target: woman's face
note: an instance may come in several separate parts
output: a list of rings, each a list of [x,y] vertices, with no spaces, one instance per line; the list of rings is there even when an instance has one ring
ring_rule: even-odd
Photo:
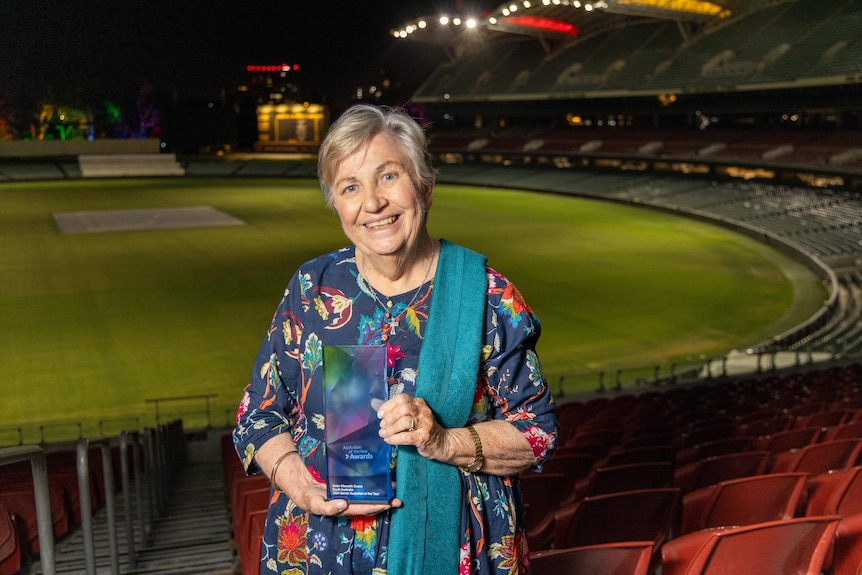
[[[416,189],[409,175],[407,160],[396,137],[383,133],[374,136],[365,144],[339,162],[332,187],[333,207],[340,219],[343,230],[348,239],[365,255],[409,257],[418,245],[419,240],[425,233],[425,213],[430,206],[430,194],[422,198]]]

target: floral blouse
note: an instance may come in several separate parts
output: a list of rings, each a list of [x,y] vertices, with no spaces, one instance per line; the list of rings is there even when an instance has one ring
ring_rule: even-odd
[[[414,393],[418,361],[433,285],[433,279],[416,290],[389,298],[374,291],[357,272],[354,246],[321,256],[301,266],[291,279],[269,327],[238,410],[234,442],[247,473],[260,472],[254,459],[258,447],[280,432],[290,433],[311,475],[325,483],[324,408],[321,361],[323,345],[386,345],[389,394]],[[486,267],[488,283],[484,342],[470,422],[505,418],[523,434],[533,449],[536,470],[554,452],[558,431],[553,401],[534,350],[541,326],[513,284],[492,269]],[[386,573],[390,512],[371,517],[334,517],[313,515],[299,508],[281,491],[269,507],[262,548],[261,569],[262,575]],[[480,473],[462,475],[464,494],[461,524],[460,570],[461,574],[528,573],[524,510],[517,478]]]

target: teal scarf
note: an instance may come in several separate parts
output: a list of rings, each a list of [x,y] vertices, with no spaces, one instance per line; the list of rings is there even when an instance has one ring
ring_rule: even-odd
[[[481,255],[441,239],[441,246],[434,281],[434,289],[418,364],[416,395],[425,399],[441,425],[447,428],[463,427],[468,419],[476,389],[487,295],[486,259]],[[454,466],[421,457],[414,446],[400,446],[398,450],[396,476],[396,496],[403,501],[403,507],[393,510],[388,551],[388,572],[393,575],[457,575],[459,564],[461,511],[463,499],[460,471]]]

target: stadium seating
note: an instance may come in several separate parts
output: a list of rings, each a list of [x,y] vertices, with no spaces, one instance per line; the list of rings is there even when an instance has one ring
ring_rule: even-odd
[[[681,536],[665,544],[662,550],[662,575],[786,575],[792,573],[811,575],[820,575],[822,566],[832,545],[840,516],[818,516],[788,519],[745,526],[701,530]]]
[[[0,505],[21,519],[26,553],[35,555],[39,553],[40,545],[35,497],[35,491],[31,482],[17,485],[4,485],[0,490]],[[65,495],[58,483],[50,481],[49,488],[50,509],[53,527],[53,534],[55,538],[60,538],[68,534],[71,526]]]
[[[520,479],[520,483],[526,508],[527,522],[527,534],[529,547],[533,549],[545,549],[549,547],[553,538],[554,515],[563,501],[567,500],[567,494],[574,491],[574,480],[561,473],[548,473],[544,472],[540,474],[532,473],[523,475]]]
[[[711,457],[677,468],[674,475],[674,484],[681,489],[684,493],[731,479],[760,474],[766,471],[770,454],[765,451],[747,451],[743,452]]]
[[[260,565],[263,535],[267,513],[267,509],[251,512],[248,517],[246,531],[240,533],[237,541],[239,549],[238,553],[241,561],[243,575],[257,575],[260,571]]]
[[[588,497],[556,512],[554,520],[554,548],[558,549],[615,542],[638,541],[651,541],[654,547],[653,566],[657,561],[659,548],[679,529],[681,494],[678,488],[664,488],[631,491]]]
[[[629,464],[649,462],[673,462],[674,456],[674,452],[670,444],[669,443],[661,445],[612,450],[605,459],[601,462],[600,467],[610,467]]]
[[[17,527],[13,515],[4,507],[0,504],[0,575],[13,575],[20,570],[22,562],[22,550]]]
[[[852,421],[822,430],[822,441],[828,441],[842,439],[862,438],[862,420],[855,421]]]
[[[650,564],[653,548],[652,541],[598,544],[564,549],[541,551],[530,554],[531,574],[536,575],[559,575],[568,573],[580,575],[647,575],[650,571]]]
[[[759,437],[756,442],[757,449],[768,451],[773,454],[777,454],[794,449],[798,449],[809,445],[815,442],[819,437],[821,432],[820,428],[814,427],[806,427],[800,428],[790,429]]]
[[[683,498],[683,515],[681,533],[683,534],[708,528],[746,525],[793,518],[807,494],[808,486],[808,475],[804,473],[781,473],[779,474],[763,474],[726,481],[685,494]]]
[[[178,162],[175,154],[86,154],[78,156],[78,162],[83,177],[130,177],[144,176],[148,177],[163,176],[185,176],[185,168]]]
[[[737,435],[697,444],[677,451],[675,458],[675,465],[682,466],[710,457],[725,455],[746,451],[750,448],[753,442],[751,437]]]
[[[862,513],[862,466],[855,466],[850,468],[830,471],[816,475],[811,477],[809,483],[809,498],[806,510],[806,515],[820,515],[835,514],[845,516]]]
[[[770,472],[801,471],[814,475],[836,469],[841,469],[855,465],[862,451],[862,439],[844,439],[817,443],[799,449],[795,449],[776,455],[770,467]]]
[[[858,575],[862,569],[862,513],[842,517],[838,524],[834,548],[834,552],[829,571],[830,575]]]
[[[673,481],[673,463],[666,461],[648,461],[614,466],[598,467],[577,485],[575,499],[581,499],[585,497],[643,489],[670,487]]]

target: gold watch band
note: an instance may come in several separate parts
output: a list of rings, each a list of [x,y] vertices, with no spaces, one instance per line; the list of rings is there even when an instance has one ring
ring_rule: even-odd
[[[466,427],[472,438],[474,443],[475,453],[473,461],[466,466],[459,468],[466,473],[474,473],[480,470],[484,463],[484,457],[482,443],[477,431],[476,431],[472,425],[467,425]]]

